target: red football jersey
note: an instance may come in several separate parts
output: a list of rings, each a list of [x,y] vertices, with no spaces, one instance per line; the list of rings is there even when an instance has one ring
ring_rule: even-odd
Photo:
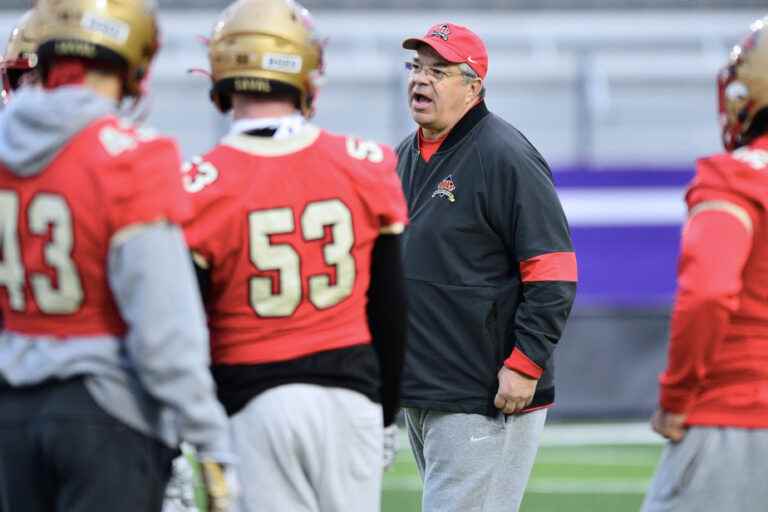
[[[93,123],[72,138],[49,165],[41,173],[23,178],[0,166],[0,248],[0,303],[5,329],[26,334],[55,336],[122,335],[125,327],[115,305],[108,283],[107,260],[110,244],[134,225],[165,218],[180,223],[189,211],[188,199],[179,182],[180,157],[175,143],[166,138],[157,138],[129,126],[113,117],[105,117]]]
[[[699,160],[696,174],[687,195],[690,217],[684,231],[679,269],[678,294],[672,319],[669,364],[661,379],[661,406],[668,411],[686,413],[689,424],[768,428],[768,136],[729,154],[722,154]]]
[[[407,209],[395,168],[396,159],[391,149],[369,142],[333,135],[308,124],[300,134],[284,140],[233,134],[207,154],[185,166],[184,184],[193,199],[194,217],[184,228],[191,250],[211,268],[212,291],[207,303],[214,363],[222,364],[254,364],[291,359],[322,351],[370,342],[365,310],[373,243],[381,232],[399,232],[407,221]]]

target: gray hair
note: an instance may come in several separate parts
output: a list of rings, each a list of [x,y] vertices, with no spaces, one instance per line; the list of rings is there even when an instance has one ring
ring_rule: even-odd
[[[465,85],[472,81],[480,78],[478,74],[466,63],[462,63],[459,65],[459,69],[464,78]],[[479,99],[484,99],[486,93],[485,84],[483,83],[480,91],[478,95]]]

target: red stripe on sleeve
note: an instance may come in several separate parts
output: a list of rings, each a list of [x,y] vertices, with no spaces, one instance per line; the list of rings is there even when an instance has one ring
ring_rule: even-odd
[[[574,252],[559,252],[540,255],[520,262],[520,270],[523,282],[554,281],[569,281],[576,282],[578,273],[576,257]]]
[[[515,348],[509,357],[505,360],[504,365],[508,368],[516,371],[534,379],[539,379],[545,370],[539,366],[526,356],[523,352],[516,348]]]

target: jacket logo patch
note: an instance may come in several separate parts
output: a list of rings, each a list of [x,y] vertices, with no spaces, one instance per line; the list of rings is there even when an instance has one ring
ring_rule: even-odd
[[[455,196],[453,192],[455,191],[456,187],[451,174],[445,178],[438,184],[436,189],[432,195],[433,198],[438,197],[444,198],[451,202],[455,202]]]

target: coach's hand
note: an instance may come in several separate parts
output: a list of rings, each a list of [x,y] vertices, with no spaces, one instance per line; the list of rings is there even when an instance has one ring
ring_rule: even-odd
[[[494,402],[495,407],[505,414],[513,414],[519,412],[529,405],[533,398],[538,380],[522,374],[514,370],[503,367],[498,372],[499,387]]]
[[[673,413],[658,409],[651,418],[651,425],[654,431],[673,442],[678,442],[682,440],[686,433],[686,429],[685,425],[686,415]]]

